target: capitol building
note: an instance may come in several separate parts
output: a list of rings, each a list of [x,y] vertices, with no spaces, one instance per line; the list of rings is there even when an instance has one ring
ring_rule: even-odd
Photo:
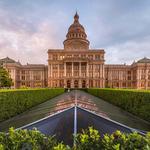
[[[79,22],[79,15],[76,13],[74,17],[74,22],[69,28],[67,33],[66,38],[63,43],[65,48],[61,49],[48,49],[48,65],[38,64],[32,64],[22,65],[21,63],[11,59],[7,57],[0,60],[0,65],[7,69],[10,75],[13,80],[13,88],[19,88],[24,86],[27,87],[48,87],[53,88],[57,87],[70,88],[115,88],[123,88],[146,89],[150,89],[150,59],[146,58],[140,59],[139,61],[135,62],[130,65],[123,64],[105,64],[105,49],[90,49],[90,43],[88,39],[84,28]]]

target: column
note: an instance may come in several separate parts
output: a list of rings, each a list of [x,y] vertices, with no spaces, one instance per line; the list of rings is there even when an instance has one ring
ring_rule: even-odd
[[[95,78],[95,64],[93,64],[93,78]]]
[[[99,87],[103,87],[103,83],[101,82],[103,82],[102,75],[102,66],[103,65],[99,64],[99,83],[100,83]]]
[[[102,65],[100,63],[100,76],[99,76],[102,81],[103,79],[103,74],[102,69]]]
[[[89,77],[89,66],[87,61],[86,72],[86,77]]]
[[[140,72],[138,68],[137,69],[137,79],[136,88],[138,89],[140,84],[139,83],[139,78],[140,80],[139,76],[141,76],[139,74]]]
[[[93,79],[93,87],[95,87],[95,73],[94,75],[95,69],[95,64],[93,64],[92,75],[93,73],[92,81]]]
[[[95,79],[93,79],[93,87],[95,87]]]
[[[42,88],[44,86],[43,81],[44,83],[43,73],[41,70],[41,86]]]
[[[102,64],[102,86],[104,89],[105,85],[105,71],[104,64]],[[109,78],[108,76],[107,78]]]
[[[82,89],[82,82],[80,78],[78,84],[80,89],[81,87]]]
[[[16,70],[14,68],[13,72],[14,82],[14,87],[17,88],[16,83]]]
[[[79,62],[79,78],[78,82],[79,88],[82,88],[81,75],[81,62]]]
[[[146,68],[145,72],[146,70],[145,77],[145,88],[147,91],[148,87],[148,68]]]
[[[58,73],[57,77],[58,79],[57,83],[57,87],[60,87],[60,64],[58,64],[58,70],[57,75]]]
[[[79,77],[81,77],[81,62],[79,62]]]
[[[57,77],[59,77],[59,64],[57,64]]]
[[[74,79],[69,80],[71,81],[71,88],[74,88]]]
[[[102,65],[103,67],[103,80],[105,76],[105,71],[104,64]]]
[[[87,76],[86,83],[86,87],[89,88],[89,65],[87,61],[86,72],[86,78]]]
[[[51,73],[50,77],[52,78],[53,74],[52,76],[53,65],[51,63],[51,70],[50,75]]]
[[[74,75],[74,66],[73,68],[74,63],[72,61],[72,78]]]
[[[31,71],[31,87],[33,87],[34,78],[33,75],[33,71]]]
[[[64,62],[64,77],[66,77],[66,62]]]
[[[67,85],[66,80],[66,79],[64,79],[64,88],[66,88],[66,83]]]

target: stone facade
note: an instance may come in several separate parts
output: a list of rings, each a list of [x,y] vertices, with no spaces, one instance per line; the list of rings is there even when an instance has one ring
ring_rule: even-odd
[[[29,87],[33,87],[31,88],[38,87],[47,87],[47,67],[46,65],[38,64],[33,64],[21,65],[20,62],[17,62],[7,57],[3,59],[0,59],[0,65],[1,65],[5,68],[6,68],[9,73],[11,78],[12,78],[13,82],[13,84],[12,88]]]
[[[105,65],[105,87],[118,88],[126,88],[143,89],[150,89],[150,59],[146,58],[144,58],[130,65]]]
[[[49,57],[48,62],[48,86],[51,87],[61,87],[76,88],[95,87],[99,87],[103,88],[105,86],[104,83],[105,83],[104,76],[104,51],[102,50],[84,50],[79,52],[63,50],[49,50],[48,53]]]
[[[0,61],[0,65],[2,65],[9,71],[10,75],[13,80],[14,84],[14,88],[18,88],[22,86],[33,87],[47,87],[47,86],[52,88],[56,87],[73,88],[89,88],[93,87],[102,88],[106,87],[113,88],[123,88],[146,89],[150,89],[150,59],[144,58],[130,65],[111,64],[105,64],[104,56],[105,52],[104,49],[90,49],[89,46],[90,42],[87,40],[87,36],[84,28],[79,22],[79,17],[77,12],[74,17],[74,23],[69,27],[68,32],[66,36],[66,40],[64,42],[64,49],[48,49],[48,66],[39,64],[33,64],[21,65],[20,63],[13,60],[9,58],[1,59]]]
[[[77,13],[76,13],[74,17],[74,21],[72,25],[69,27],[68,32],[66,36],[66,40],[64,42],[64,49],[49,49],[48,52],[48,86],[51,87],[79,88],[98,87],[103,88],[105,87],[104,72],[104,50],[102,49],[89,49],[89,42],[83,26],[79,23],[79,17]]]

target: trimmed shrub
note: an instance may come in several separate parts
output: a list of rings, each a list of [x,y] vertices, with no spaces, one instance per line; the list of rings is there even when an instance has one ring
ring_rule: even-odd
[[[48,100],[64,92],[64,89],[51,89],[45,88],[47,89],[27,89],[9,90],[0,90],[0,121],[2,121],[18,114],[23,112],[32,107]]]
[[[0,141],[1,145],[3,148],[2,150],[35,150],[49,150],[56,146],[57,145],[57,141],[56,140],[54,137],[50,137],[46,136],[39,131],[35,129],[31,130],[19,130],[15,131],[14,128],[10,128],[8,134],[2,133],[0,133]]]
[[[101,138],[99,132],[91,127],[88,128],[90,129],[85,130],[84,129],[82,133],[77,134],[76,139],[76,143],[74,146],[70,147],[62,142],[61,143],[57,142],[57,141],[54,136],[47,136],[41,133],[36,129],[30,130],[22,130],[20,129],[15,131],[13,128],[10,128],[8,134],[4,133],[0,133],[0,150],[32,150],[83,150],[149,150],[150,148],[150,133],[149,133],[145,136],[140,135],[136,132],[128,134],[122,133],[119,131],[117,131],[110,135],[106,134],[102,137]]]
[[[100,98],[122,108],[127,111],[137,116],[150,122],[150,91],[142,90],[134,90],[116,89],[98,89],[94,88],[92,89],[87,89],[87,92]]]
[[[90,148],[90,150],[100,150],[102,146],[102,141],[100,137],[100,135],[98,131],[93,129],[92,127],[89,127],[89,129],[81,131],[83,132],[79,134],[76,134],[78,135],[74,138],[76,138],[76,144],[77,142],[76,149],[81,150],[86,150]]]
[[[147,133],[146,137],[139,134],[137,132],[129,133],[131,134],[121,133],[121,132],[117,130],[117,131],[110,135],[108,134],[106,134],[102,137],[101,138],[99,132],[91,127],[88,128],[90,129],[84,130],[83,131],[83,132],[77,135],[77,140],[76,138],[77,144],[77,149],[80,150],[149,150],[150,148],[150,133]]]

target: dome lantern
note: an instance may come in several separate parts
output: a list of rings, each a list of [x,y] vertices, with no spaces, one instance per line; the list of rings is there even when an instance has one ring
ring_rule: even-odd
[[[74,22],[78,22],[79,18],[79,16],[77,12],[76,13],[74,16]]]

